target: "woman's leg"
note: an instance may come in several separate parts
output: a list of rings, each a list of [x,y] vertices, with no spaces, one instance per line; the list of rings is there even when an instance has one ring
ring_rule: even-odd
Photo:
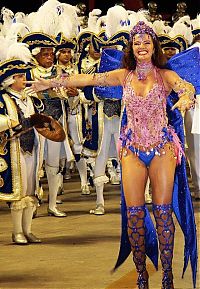
[[[147,179],[147,167],[131,152],[129,150],[127,156],[122,156],[122,180],[124,192],[127,208],[128,230],[128,234],[133,256],[133,260],[135,264],[138,275],[138,279],[137,283],[139,289],[144,289],[148,288],[148,274],[146,270],[146,265],[145,242],[145,228],[144,224],[145,216],[145,202],[144,195],[145,187]]]
[[[172,261],[173,255],[174,239],[174,235],[175,229],[172,216],[172,195],[174,180],[174,176],[176,164],[176,161],[174,157],[172,145],[167,144],[165,147],[165,154],[159,156],[155,156],[151,163],[149,170],[149,174],[151,182],[152,187],[153,207],[153,211],[156,223],[157,232],[159,241],[160,256],[162,267],[163,272],[162,289],[169,289],[173,288]]]

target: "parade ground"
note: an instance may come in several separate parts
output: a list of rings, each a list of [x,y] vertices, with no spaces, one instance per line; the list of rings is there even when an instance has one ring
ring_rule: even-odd
[[[59,218],[47,215],[47,185],[44,179],[44,201],[38,209],[36,218],[33,221],[33,227],[32,232],[42,240],[42,244],[14,245],[11,240],[11,235],[12,229],[10,211],[7,204],[3,202],[0,203],[0,260],[1,267],[0,274],[0,288],[24,288],[29,289],[33,288],[60,289],[132,289],[137,288],[136,283],[137,276],[132,261],[131,255],[121,267],[113,274],[111,272],[115,264],[118,254],[120,238],[120,186],[109,184],[105,185],[105,204],[106,214],[102,216],[97,216],[89,214],[90,209],[94,209],[96,197],[93,188],[90,196],[81,196],[79,176],[74,175],[71,180],[64,182],[64,194],[58,197],[64,202],[58,207],[67,213],[67,218]],[[192,282],[191,269],[189,265],[185,274],[184,279],[182,279],[183,257],[184,244],[183,243],[183,236],[177,221],[174,216],[176,226],[174,260],[173,262],[174,272],[174,283],[176,289],[193,289]],[[156,271],[148,259],[147,266],[150,277],[150,289],[161,289],[161,268],[159,263],[159,271]],[[194,205],[198,235],[198,244],[200,233],[200,202],[194,200]],[[200,288],[200,275],[198,272],[197,281],[197,288]],[[150,212],[152,205],[148,205]]]

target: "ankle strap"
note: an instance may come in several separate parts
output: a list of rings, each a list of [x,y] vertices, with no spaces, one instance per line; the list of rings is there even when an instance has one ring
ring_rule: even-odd
[[[172,204],[162,204],[160,205],[152,204],[152,208],[154,212],[156,210],[160,211],[160,210],[164,211],[168,211],[173,209],[173,208]]]

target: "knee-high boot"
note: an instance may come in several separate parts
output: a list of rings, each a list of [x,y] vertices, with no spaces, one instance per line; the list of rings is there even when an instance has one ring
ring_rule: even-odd
[[[173,284],[172,263],[173,255],[174,241],[174,237],[175,227],[173,222],[172,213],[172,205],[170,204],[157,205],[153,204],[153,213],[155,218],[158,237],[159,242],[160,256],[162,266],[163,274],[162,285],[162,289],[172,289],[174,288]]]
[[[81,189],[82,193],[80,194],[85,195],[89,195],[91,193],[89,189],[89,187],[87,183],[87,167],[86,160],[83,158],[79,158],[81,159],[77,162],[76,163],[77,169],[78,169],[81,181]]]
[[[57,195],[58,189],[60,185],[60,179],[59,168],[57,167],[53,167],[46,165],[45,167],[48,181],[49,189],[49,201],[48,214],[57,217],[66,217],[66,214],[63,212],[57,209],[56,204]]]
[[[23,209],[25,206],[24,198],[21,200],[12,202],[11,207],[11,214],[12,222],[13,226],[12,239],[15,244],[23,245],[28,243],[23,233],[22,225],[22,221]]]
[[[128,222],[127,227],[129,239],[131,246],[133,256],[133,260],[135,264],[137,272],[138,272],[138,277],[137,284],[139,289],[148,289],[148,274],[146,268],[146,264],[145,243],[145,229],[144,222],[146,213],[145,210],[145,205],[141,206],[139,206],[127,207],[127,218]]]
[[[26,199],[26,206],[23,210],[22,219],[22,226],[24,235],[29,243],[41,243],[41,240],[34,235],[32,234],[32,230],[31,230],[33,214],[35,206],[34,201],[34,200],[31,196],[27,196]]]

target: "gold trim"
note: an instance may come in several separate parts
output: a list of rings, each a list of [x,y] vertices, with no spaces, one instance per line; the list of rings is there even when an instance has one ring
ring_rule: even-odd
[[[56,39],[48,34],[41,32],[32,32],[27,34],[22,38],[20,42],[23,42],[29,45],[38,44],[42,44],[40,43],[47,44],[53,44],[50,46],[55,47],[57,44],[58,46],[58,43]],[[28,40],[25,40],[31,36],[33,35],[35,36],[42,35],[50,39],[48,40],[44,40],[40,39],[40,40],[38,39],[26,41]]]
[[[82,104],[90,104],[94,101],[89,100],[85,97],[84,92],[81,91],[79,94],[80,100]]]
[[[5,131],[5,130],[9,129],[9,120],[8,116],[4,115],[0,115],[0,133]]]
[[[20,152],[20,144],[19,139],[15,139],[10,141],[10,147],[11,163],[12,185],[13,185],[12,189],[12,193],[8,194],[3,194],[5,193],[0,192],[0,200],[11,201],[20,200],[22,196],[22,177],[21,173]],[[7,94],[3,94],[2,96],[5,102],[7,108],[8,114],[9,115],[11,119],[17,119],[18,121],[18,116],[16,106],[13,100]],[[10,131],[11,137],[13,133],[12,129],[11,128]]]
[[[84,139],[82,131],[82,106],[80,103],[78,106],[78,111],[76,115],[76,123],[78,134],[79,141],[82,145],[84,141]]]
[[[120,118],[120,116],[116,115],[114,115],[110,117],[105,114],[104,114],[106,119],[111,120],[115,118]]]
[[[0,157],[0,173],[4,171],[8,168],[8,165],[4,159]]]
[[[97,155],[98,155],[101,149],[103,140],[104,123],[104,114],[103,109],[104,105],[104,101],[100,101],[98,104],[98,121],[99,127],[98,125],[99,131],[98,142],[98,146]]]
[[[95,102],[99,102],[98,103],[102,101],[99,97],[98,99],[98,97],[94,92],[94,88],[93,91],[93,97]]]
[[[0,72],[0,76],[4,75],[7,71],[9,71],[13,69],[18,69],[22,70],[20,69],[27,70],[28,68],[32,68],[32,65],[24,64],[26,63],[17,65],[16,64],[14,65],[11,64],[6,67],[7,68],[2,69],[2,66],[5,64],[10,62],[11,60],[9,61],[5,62],[7,61],[2,62],[0,66],[1,66]],[[16,74],[12,74],[12,76],[16,75],[17,74],[19,73],[16,73]],[[13,61],[15,60],[19,60],[17,59],[13,59]],[[10,75],[9,76],[10,78]]]
[[[96,157],[97,155],[97,151],[94,151],[89,149],[85,147],[83,147],[83,149],[82,154],[88,157]]]
[[[63,120],[62,118],[63,128],[65,132],[66,136],[66,137],[63,143],[65,150],[68,163],[69,162],[73,161],[75,160],[74,155],[71,148],[69,140],[69,135],[67,121],[67,117],[65,107],[64,101],[62,99],[61,101],[62,108],[63,114]]]

